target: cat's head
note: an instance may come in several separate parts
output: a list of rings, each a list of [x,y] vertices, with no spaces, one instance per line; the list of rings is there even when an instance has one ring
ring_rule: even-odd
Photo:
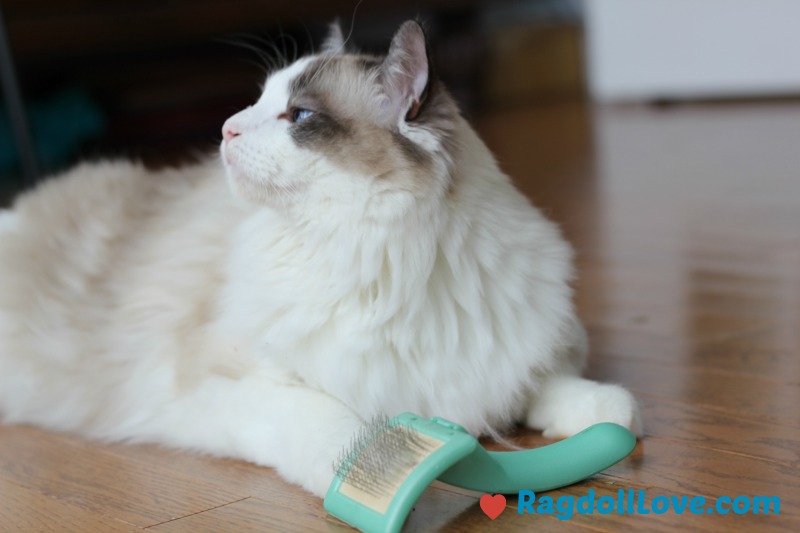
[[[423,30],[418,23],[409,20],[396,32],[386,56],[380,57],[349,52],[338,26],[334,25],[321,53],[302,58],[268,76],[262,95],[256,103],[228,119],[223,128],[222,155],[231,188],[236,196],[250,202],[293,209],[314,209],[320,206],[380,218],[397,216],[422,199],[443,196],[450,186],[458,125],[462,122],[456,105],[434,77]]]

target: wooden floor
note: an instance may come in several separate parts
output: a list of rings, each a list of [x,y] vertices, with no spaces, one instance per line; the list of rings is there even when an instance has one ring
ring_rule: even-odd
[[[681,528],[699,531],[800,531],[800,158],[800,104],[776,103],[651,108],[590,109],[575,105],[509,110],[480,118],[479,128],[503,165],[525,191],[559,223],[578,251],[578,305],[594,346],[589,376],[627,385],[643,405],[646,435],[629,458],[587,482],[552,492],[552,496],[616,495],[619,489],[646,490],[647,501],[657,496],[702,495],[712,502],[723,496],[780,496],[780,515],[661,514],[639,515],[576,515],[565,521],[549,515],[519,515],[511,497],[506,511],[492,523],[476,504],[480,496],[436,485],[422,496],[405,531],[443,530],[460,532],[670,530]],[[282,481],[269,469],[148,446],[105,445],[28,427],[0,427],[0,531],[152,532],[349,531],[348,527],[325,515],[321,501]],[[522,433],[516,437],[523,446],[546,442],[536,434]]]

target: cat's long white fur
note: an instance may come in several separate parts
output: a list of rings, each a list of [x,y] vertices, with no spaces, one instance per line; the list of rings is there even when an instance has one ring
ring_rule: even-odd
[[[0,215],[0,413],[6,423],[32,423],[104,439],[158,442],[246,460],[277,468],[284,477],[322,496],[332,478],[331,463],[365,418],[408,411],[449,418],[477,434],[500,430],[520,420],[553,436],[568,436],[597,421],[614,421],[640,432],[637,403],[625,389],[579,378],[587,344],[571,302],[571,251],[556,229],[513,186],[473,131],[459,118],[458,161],[436,162],[434,181],[455,175],[455,184],[434,184],[420,194],[415,185],[346,172],[312,151],[294,146],[277,114],[286,107],[290,81],[309,63],[307,58],[270,78],[260,102],[237,116],[238,142],[223,146],[223,160],[154,173],[128,161],[85,164],[47,183]],[[420,143],[436,143],[430,132],[419,130]],[[281,176],[304,176],[295,180],[273,187]]]

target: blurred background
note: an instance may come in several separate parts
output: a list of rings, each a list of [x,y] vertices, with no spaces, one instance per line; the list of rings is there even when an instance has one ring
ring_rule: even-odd
[[[572,106],[565,120],[588,121],[574,110],[584,105],[619,103],[663,104],[685,101],[792,97],[800,93],[800,35],[793,26],[800,17],[800,3],[792,0],[425,0],[363,0],[356,11],[356,0],[2,0],[4,109],[0,117],[0,173],[4,199],[44,176],[84,158],[135,157],[152,166],[181,163],[215,149],[224,119],[256,99],[269,57],[302,55],[323,37],[327,24],[336,16],[361,50],[384,52],[395,28],[405,19],[418,17],[427,24],[438,70],[471,119],[515,108]],[[576,136],[590,135],[590,128],[575,128]]]

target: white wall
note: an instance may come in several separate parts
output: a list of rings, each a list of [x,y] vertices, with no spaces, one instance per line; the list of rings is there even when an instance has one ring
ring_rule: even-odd
[[[692,98],[800,94],[800,0],[584,0],[587,31],[587,60],[591,95],[598,100],[630,100],[660,98]]]

